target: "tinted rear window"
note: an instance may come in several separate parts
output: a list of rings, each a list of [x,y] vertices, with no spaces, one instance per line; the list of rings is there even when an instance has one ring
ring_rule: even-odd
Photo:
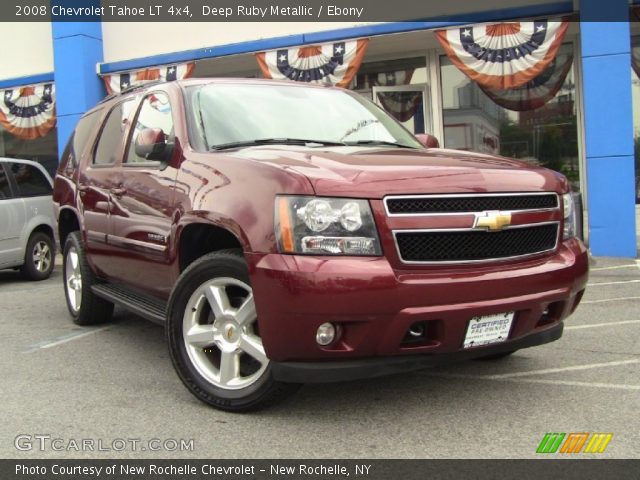
[[[45,176],[38,168],[28,164],[12,163],[11,166],[11,171],[18,187],[18,192],[19,196],[24,197],[47,196],[52,194],[52,188]]]
[[[87,144],[91,138],[92,138],[99,119],[101,110],[96,110],[80,119],[66,147],[62,157],[62,163],[64,163],[64,168],[76,167],[79,163],[80,157],[84,151]]]

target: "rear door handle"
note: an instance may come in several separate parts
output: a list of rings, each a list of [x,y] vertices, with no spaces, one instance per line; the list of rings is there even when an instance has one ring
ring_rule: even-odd
[[[125,194],[127,190],[125,189],[127,188],[117,187],[116,188],[112,188],[110,191],[113,195],[119,197]]]

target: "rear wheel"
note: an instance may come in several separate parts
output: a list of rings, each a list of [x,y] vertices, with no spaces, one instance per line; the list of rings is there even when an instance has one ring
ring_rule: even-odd
[[[209,254],[194,262],[179,278],[169,303],[167,334],[169,347],[174,367],[186,387],[200,400],[219,409],[233,411],[248,411],[264,407],[281,399],[294,391],[297,385],[285,384],[276,381],[272,378],[270,363],[262,343],[247,266],[240,252],[234,251],[222,251]]]
[[[64,289],[68,308],[74,322],[79,325],[90,325],[103,323],[111,319],[114,307],[112,303],[98,297],[91,291],[91,286],[96,283],[96,279],[87,262],[85,252],[80,239],[80,232],[73,232],[68,235],[64,248],[63,267]]]
[[[31,280],[37,281],[46,279],[51,275],[54,265],[55,248],[53,239],[48,235],[42,232],[36,232],[31,235],[28,241],[25,253],[24,263],[20,269],[23,276]]]

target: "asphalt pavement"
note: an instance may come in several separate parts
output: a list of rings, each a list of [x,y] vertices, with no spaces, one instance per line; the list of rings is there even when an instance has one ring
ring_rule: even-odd
[[[640,263],[634,259],[594,259],[589,285],[582,304],[567,322],[563,338],[551,344],[521,351],[502,361],[478,361],[378,379],[337,384],[305,386],[290,400],[264,411],[250,414],[232,414],[214,410],[197,401],[182,385],[172,368],[161,327],[118,309],[111,324],[89,328],[75,327],[68,315],[63,294],[61,268],[57,266],[51,279],[35,283],[23,281],[15,271],[0,271],[0,352],[2,400],[0,404],[0,458],[494,458],[533,458],[545,432],[594,432],[614,434],[604,453],[592,456],[607,458],[640,458],[640,361]]]

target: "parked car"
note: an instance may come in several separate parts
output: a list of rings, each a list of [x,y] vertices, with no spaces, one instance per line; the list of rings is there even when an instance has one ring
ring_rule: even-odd
[[[115,303],[164,326],[172,361],[182,382],[198,399],[223,410],[242,411],[264,406],[291,393],[300,383],[340,381],[372,377],[472,358],[495,358],[561,338],[564,319],[574,311],[584,292],[588,275],[587,250],[575,234],[575,213],[567,179],[559,173],[500,157],[434,148],[438,141],[426,134],[417,139],[371,101],[345,89],[251,79],[195,79],[148,86],[110,97],[83,116],[65,150],[55,180],[54,201],[60,239],[64,247],[64,283],[69,312],[78,325],[108,321]]]
[[[55,220],[53,215],[52,200],[53,182],[46,170],[38,163],[33,161],[4,158],[0,158],[0,269],[18,268],[26,278],[32,280],[42,280],[49,277],[54,267],[55,252],[54,233]]]

